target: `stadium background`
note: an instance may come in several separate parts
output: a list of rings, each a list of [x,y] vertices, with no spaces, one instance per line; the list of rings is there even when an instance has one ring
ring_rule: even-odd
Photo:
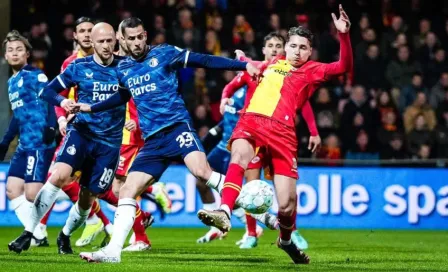
[[[448,1],[427,1],[359,0],[345,1],[323,0],[187,0],[183,1],[167,0],[110,1],[102,0],[17,0],[0,2],[2,16],[7,23],[0,25],[0,34],[4,37],[7,31],[14,28],[27,35],[33,47],[31,63],[45,71],[50,79],[57,75],[63,60],[73,52],[73,24],[78,16],[88,16],[109,22],[115,26],[123,19],[133,15],[143,19],[148,29],[150,45],[166,42],[195,51],[231,57],[234,49],[242,49],[254,59],[261,59],[262,37],[273,30],[285,34],[290,26],[305,25],[316,33],[313,59],[328,62],[338,60],[339,48],[336,32],[331,22],[330,13],[336,11],[337,4],[342,3],[352,22],[351,35],[355,64],[354,72],[336,79],[317,90],[312,102],[318,128],[324,144],[320,152],[313,156],[307,150],[308,133],[306,126],[298,118],[297,131],[300,139],[299,156],[301,165],[309,165],[300,169],[301,181],[298,185],[301,199],[299,206],[299,224],[306,228],[335,228],[446,229],[446,218],[448,214],[448,191],[446,166],[448,155],[448,62],[446,54],[448,47]],[[219,72],[201,69],[186,69],[181,72],[182,91],[196,128],[202,137],[221,119],[218,109],[222,89],[234,76],[234,72]],[[160,226],[201,226],[194,213],[201,204],[194,187],[194,180],[182,166],[173,166],[162,180],[168,183],[177,212],[156,224]],[[5,178],[8,164],[0,165],[0,225],[18,226],[19,222],[8,208],[5,192]],[[60,203],[50,219],[50,225],[62,225],[69,210],[69,203]],[[2,98],[7,98],[6,81],[11,74],[4,59],[0,56],[0,92]],[[0,99],[0,131],[5,131],[10,117],[10,107],[7,99]],[[111,219],[114,210],[106,206]],[[15,149],[12,144],[7,161]],[[150,210],[154,207],[147,203]]]

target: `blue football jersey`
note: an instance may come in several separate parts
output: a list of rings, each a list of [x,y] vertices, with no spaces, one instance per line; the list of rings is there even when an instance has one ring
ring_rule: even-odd
[[[50,148],[54,146],[54,141],[51,143],[45,143],[45,131],[48,126],[52,126],[55,124],[49,124],[51,114],[55,115],[53,107],[48,105],[48,103],[38,97],[39,91],[47,85],[48,80],[45,74],[39,69],[26,65],[15,75],[8,80],[8,91],[9,99],[13,113],[19,127],[19,142],[18,149],[25,150],[37,150]]]
[[[245,101],[247,90],[247,86],[244,86],[236,91],[232,97],[229,102],[225,107],[225,112],[223,116],[223,120],[222,124],[223,130],[223,135],[221,140],[218,144],[219,148],[227,150],[227,144],[238,121],[241,116],[237,113],[243,109]]]
[[[184,122],[190,124],[191,120],[183,99],[178,90],[178,74],[177,69],[187,66],[189,52],[170,45],[162,44],[149,49],[145,56],[137,60],[130,57],[118,64],[118,75],[120,83],[123,87],[129,90],[135,102],[138,111],[139,121],[143,136],[145,139],[157,132],[176,123]]]
[[[119,86],[117,76],[117,65],[123,58],[115,56],[113,61],[109,66],[104,66],[96,62],[92,56],[87,56],[89,57],[77,59],[70,64],[64,71],[54,79],[59,81],[60,85],[65,88],[77,86],[78,100],[79,103],[93,104],[105,100],[119,90]],[[117,147],[121,146],[122,136],[122,132],[125,120],[125,114],[126,106],[122,105],[113,109],[101,112],[88,114],[89,113],[78,113],[72,124],[83,135],[92,140],[100,142],[107,145]]]

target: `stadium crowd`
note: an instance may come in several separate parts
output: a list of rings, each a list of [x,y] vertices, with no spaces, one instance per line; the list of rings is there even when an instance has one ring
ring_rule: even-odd
[[[272,31],[277,31],[286,36],[288,27],[299,25],[308,27],[316,33],[312,59],[327,62],[336,61],[339,56],[339,45],[337,32],[328,14],[336,10],[339,3],[351,2],[346,7],[353,23],[351,34],[355,63],[353,72],[319,88],[311,100],[323,146],[315,157],[331,159],[411,159],[448,158],[448,1],[429,1],[357,0],[347,1],[325,0],[320,1],[302,0],[142,0],[131,1],[81,0],[76,1],[60,0],[12,1],[13,9],[11,28],[27,34],[33,47],[32,64],[44,70],[51,79],[57,75],[63,60],[73,53],[73,24],[78,16],[87,16],[106,21],[115,26],[123,19],[131,16],[137,16],[145,20],[151,45],[167,42],[177,46],[199,52],[232,57],[234,49],[240,49],[254,59],[261,59],[262,37]],[[200,136],[205,136],[210,128],[220,122],[219,104],[223,87],[235,76],[234,72],[215,72],[202,69],[184,69],[181,74],[181,86],[185,101]],[[299,156],[306,158],[312,156],[307,147],[309,135],[306,125],[298,117]],[[23,8],[13,8],[19,4]]]

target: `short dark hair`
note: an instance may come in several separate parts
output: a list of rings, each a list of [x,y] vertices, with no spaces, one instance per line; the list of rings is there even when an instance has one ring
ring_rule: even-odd
[[[280,32],[274,31],[272,32],[271,32],[267,35],[264,37],[263,44],[263,46],[266,46],[266,42],[271,39],[274,38],[279,40],[282,41],[283,45],[284,45],[286,41],[285,42],[285,38],[279,33]]]
[[[19,41],[23,43],[28,53],[29,52],[32,50],[32,47],[28,40],[28,39],[23,36],[16,30],[13,30],[9,32],[3,42],[3,49],[6,50],[6,45],[8,42]]]
[[[125,34],[125,29],[128,28],[135,28],[139,26],[142,26],[144,29],[144,25],[142,21],[142,20],[137,17],[131,17],[122,21],[121,25],[121,29],[120,29],[123,35]]]
[[[288,32],[287,41],[288,42],[291,36],[297,35],[303,37],[305,37],[309,42],[311,47],[312,45],[313,47],[313,42],[314,36],[312,32],[308,29],[301,26],[297,27],[291,27]]]
[[[92,18],[88,17],[84,17],[84,16],[79,18],[75,21],[75,25],[74,26],[76,31],[76,27],[81,24],[87,22],[94,24],[95,24],[95,22]]]

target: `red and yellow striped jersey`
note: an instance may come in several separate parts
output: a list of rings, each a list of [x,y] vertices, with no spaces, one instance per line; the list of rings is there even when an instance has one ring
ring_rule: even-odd
[[[126,122],[130,120],[134,120],[137,124],[137,128],[133,131],[129,131],[125,128],[123,128],[123,134],[122,145],[135,145],[140,146],[140,147],[144,145],[144,141],[142,138],[142,136],[138,120],[138,116],[136,107],[133,99],[131,99],[127,104],[126,109],[126,113],[125,122]]]
[[[307,101],[320,84],[332,76],[339,75],[351,71],[353,60],[349,36],[348,34],[339,34],[340,38],[340,61],[327,64],[313,61],[309,61],[298,68],[293,67],[287,60],[277,58],[271,61],[264,70],[260,81],[246,109],[246,114],[257,114],[269,117],[291,127],[295,125],[296,114],[297,110],[301,110]]]

